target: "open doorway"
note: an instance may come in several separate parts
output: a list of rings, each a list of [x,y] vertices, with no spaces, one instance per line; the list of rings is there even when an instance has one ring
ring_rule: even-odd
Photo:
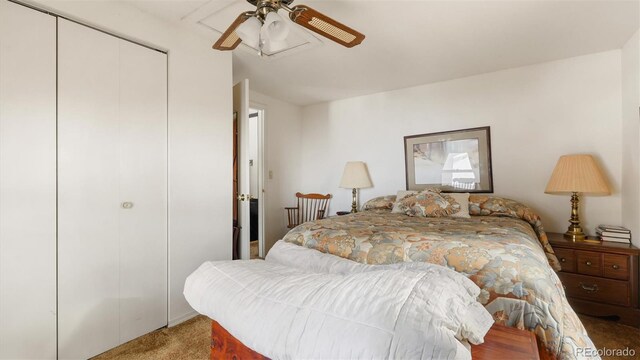
[[[245,260],[265,257],[264,236],[264,212],[266,199],[264,191],[264,139],[265,107],[249,102],[249,81],[245,79],[233,86],[234,129],[233,136],[233,199],[234,203],[233,214],[233,259],[241,259]]]
[[[264,109],[255,107],[253,103],[249,110],[249,124],[248,128],[249,144],[249,174],[250,178],[249,182],[250,186],[250,259],[264,258],[264,221],[264,210],[263,167],[263,139]]]

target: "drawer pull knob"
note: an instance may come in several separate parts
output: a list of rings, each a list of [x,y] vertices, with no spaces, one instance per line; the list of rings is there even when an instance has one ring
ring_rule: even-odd
[[[592,262],[591,261],[587,261],[584,263],[588,266],[591,266],[592,264]]]
[[[613,264],[612,267],[613,269],[617,270],[621,267],[619,265],[615,264]]]
[[[563,263],[567,262],[566,261],[566,258],[562,258],[559,260]]]
[[[583,283],[580,283],[581,288],[589,293],[594,293],[598,291],[598,287],[597,284],[588,285]]]

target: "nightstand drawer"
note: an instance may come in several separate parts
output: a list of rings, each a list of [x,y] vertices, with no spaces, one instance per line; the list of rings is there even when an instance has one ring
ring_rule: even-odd
[[[559,276],[565,288],[567,296],[575,298],[605,303],[624,306],[629,306],[630,302],[629,283],[624,281],[614,280],[574,274],[564,273],[558,273]]]
[[[577,272],[581,274],[597,276],[602,276],[602,258],[601,253],[596,252],[576,250]]]
[[[576,265],[575,254],[573,250],[561,248],[557,248],[553,250],[561,264],[562,271],[567,272],[576,272]]]
[[[604,276],[610,278],[625,280],[629,280],[629,256],[625,255],[612,254],[608,254],[604,253]]]

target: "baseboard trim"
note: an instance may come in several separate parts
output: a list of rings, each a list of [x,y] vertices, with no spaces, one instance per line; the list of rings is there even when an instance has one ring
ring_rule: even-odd
[[[168,327],[172,327],[184,322],[198,315],[199,314],[195,311],[191,311],[177,318],[173,319],[168,322]]]

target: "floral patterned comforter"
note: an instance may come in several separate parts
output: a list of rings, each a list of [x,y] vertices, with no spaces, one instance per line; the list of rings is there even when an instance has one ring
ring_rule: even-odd
[[[470,202],[471,219],[446,217],[432,218],[412,217],[402,214],[393,214],[387,209],[372,210],[305,223],[292,230],[284,237],[285,241],[367,264],[387,264],[401,262],[426,262],[446,266],[466,275],[482,289],[478,299],[493,316],[496,323],[533,331],[551,353],[562,359],[578,358],[578,348],[595,348],[582,324],[567,302],[562,285],[553,268],[559,268],[538,217],[530,209],[514,201],[495,197],[471,195]]]

